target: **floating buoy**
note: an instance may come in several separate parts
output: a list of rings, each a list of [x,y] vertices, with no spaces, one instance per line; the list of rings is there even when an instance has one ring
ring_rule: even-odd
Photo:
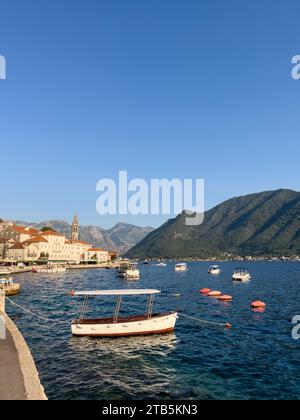
[[[222,292],[218,291],[213,291],[209,293],[208,296],[211,297],[218,297],[222,296]]]
[[[208,295],[212,290],[208,288],[203,288],[205,289],[200,290],[200,294],[204,295]]]
[[[256,302],[252,302],[251,307],[255,309],[264,309],[266,308],[266,304],[264,302],[258,301],[254,301]]]
[[[220,302],[221,301],[228,302],[233,300],[232,296],[227,295],[223,295],[219,297]]]

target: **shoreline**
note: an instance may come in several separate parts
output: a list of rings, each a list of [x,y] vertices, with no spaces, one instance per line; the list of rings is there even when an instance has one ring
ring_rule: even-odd
[[[39,400],[46,401],[47,397],[40,381],[40,377],[30,350],[22,334],[16,325],[5,312],[5,295],[3,292],[0,296],[0,314],[3,320],[5,326],[6,336],[0,343],[2,349],[6,359],[1,359],[0,363],[4,364],[1,369],[2,373],[0,380],[0,389],[1,390],[0,400]]]

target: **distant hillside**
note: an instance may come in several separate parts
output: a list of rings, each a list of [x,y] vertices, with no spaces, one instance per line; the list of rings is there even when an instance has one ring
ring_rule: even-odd
[[[143,228],[132,225],[119,223],[111,229],[105,230],[97,226],[80,226],[80,239],[88,242],[94,245],[108,249],[115,250],[122,254],[127,251],[139,242],[154,229],[149,227]],[[55,220],[50,221],[46,221],[39,223],[31,223],[20,221],[14,222],[21,225],[31,226],[40,229],[46,226],[52,228],[70,238],[71,225],[65,221]]]
[[[300,193],[289,190],[277,190],[279,191],[264,192],[231,199],[205,213],[205,222],[199,226],[185,226],[185,215],[180,215],[175,219],[170,220],[160,228],[152,232],[128,252],[128,256],[140,258],[153,257],[181,258],[188,257],[198,257],[203,258],[223,256],[225,252],[243,256],[250,255],[256,256],[265,255],[282,255],[287,256],[300,254]]]

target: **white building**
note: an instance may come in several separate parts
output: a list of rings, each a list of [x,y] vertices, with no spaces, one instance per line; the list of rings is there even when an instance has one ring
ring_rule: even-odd
[[[73,219],[71,236],[71,240],[59,233],[52,230],[41,231],[30,228],[17,226],[13,224],[9,224],[0,230],[0,259],[17,262],[17,261],[30,262],[41,260],[52,262],[57,262],[74,263],[79,264],[83,262],[105,263],[111,261],[111,252],[97,248],[93,248],[89,243],[79,240],[79,227],[77,215]]]

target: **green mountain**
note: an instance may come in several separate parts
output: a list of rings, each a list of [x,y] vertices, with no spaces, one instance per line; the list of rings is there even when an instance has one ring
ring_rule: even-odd
[[[150,234],[127,253],[128,257],[143,258],[176,258],[197,257],[201,258],[220,257],[227,253],[244,256],[248,255],[257,256],[263,256],[267,255],[280,256],[300,255],[300,193],[289,190],[277,190],[279,191],[264,192],[231,199],[206,212],[204,223],[199,226],[186,226],[184,213],[166,223],[161,227]]]

